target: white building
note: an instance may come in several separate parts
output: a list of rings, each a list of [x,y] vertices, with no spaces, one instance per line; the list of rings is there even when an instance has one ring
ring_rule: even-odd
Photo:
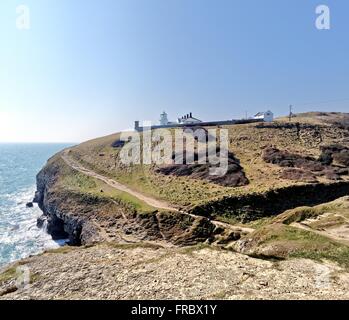
[[[178,118],[178,123],[181,124],[192,124],[201,123],[202,121],[192,116],[192,115],[191,111],[190,113],[186,115],[181,117],[182,118]]]
[[[166,112],[164,110],[164,112],[160,114],[160,125],[168,125],[169,123],[168,117]]]
[[[274,117],[274,114],[269,110],[265,112],[259,112],[252,118],[255,119],[261,119],[265,122],[272,122]]]

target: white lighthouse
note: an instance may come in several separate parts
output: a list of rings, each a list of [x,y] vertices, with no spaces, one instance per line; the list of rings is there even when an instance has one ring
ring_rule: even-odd
[[[164,112],[160,114],[160,125],[168,125],[169,123],[167,114],[164,110]]]

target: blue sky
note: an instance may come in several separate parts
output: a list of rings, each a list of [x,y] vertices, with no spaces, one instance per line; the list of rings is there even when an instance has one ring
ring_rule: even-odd
[[[250,116],[260,110],[271,109],[277,115],[287,114],[289,104],[293,104],[296,112],[314,110],[349,112],[349,2],[345,0],[326,1],[298,0],[83,0],[0,0],[0,142],[65,141],[77,142],[115,132],[132,127],[134,120],[158,120],[160,111],[166,110],[172,120],[190,111],[202,120],[219,120],[244,117],[246,110]],[[331,10],[331,30],[318,31],[315,27],[315,7],[320,4],[327,4]],[[27,5],[30,10],[31,29],[19,31],[16,26],[16,6],[20,4]]]

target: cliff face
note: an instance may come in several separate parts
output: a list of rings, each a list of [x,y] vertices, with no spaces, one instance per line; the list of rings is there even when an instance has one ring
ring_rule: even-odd
[[[37,190],[35,195],[34,202],[37,202],[43,214],[38,220],[38,227],[46,226],[48,233],[52,235],[53,239],[64,239],[68,238],[72,245],[79,245],[83,243],[88,243],[92,241],[98,240],[97,234],[91,233],[91,228],[93,228],[93,224],[88,221],[88,217],[81,214],[77,214],[73,207],[69,208],[69,204],[72,205],[76,200],[77,195],[71,194],[72,197],[69,200],[69,193],[59,188],[54,188],[60,176],[61,172],[60,166],[54,162],[46,165],[37,175]]]
[[[33,202],[37,202],[44,215],[38,219],[38,226],[45,226],[54,239],[68,238],[71,245],[88,245],[93,243],[113,241],[122,243],[144,241],[164,241],[179,245],[189,245],[205,241],[211,236],[215,227],[206,217],[193,217],[175,212],[141,212],[117,199],[101,195],[97,196],[89,193],[78,192],[62,185],[59,181],[63,176],[74,174],[73,170],[67,167],[58,160],[58,155],[56,159],[52,160],[37,174],[37,191]]]
[[[216,217],[218,216],[233,217],[243,222],[247,222],[266,217],[275,216],[287,210],[301,206],[313,206],[331,201],[349,194],[349,181],[341,181],[330,184],[319,184],[297,185],[273,190],[258,195],[258,193],[240,196],[227,196],[220,199],[208,202],[202,205],[198,205],[189,211],[193,214],[205,216]]]

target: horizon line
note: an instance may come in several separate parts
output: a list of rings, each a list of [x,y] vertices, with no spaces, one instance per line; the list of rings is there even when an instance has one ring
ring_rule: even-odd
[[[53,141],[0,141],[0,144],[78,144],[82,142],[71,142],[57,141],[59,142]]]

